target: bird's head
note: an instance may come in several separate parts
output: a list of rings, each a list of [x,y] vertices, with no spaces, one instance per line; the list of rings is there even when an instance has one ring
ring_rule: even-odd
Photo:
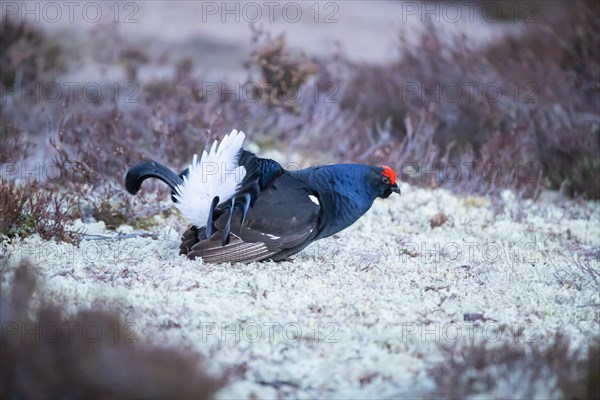
[[[376,176],[373,176],[372,181],[376,185],[378,193],[378,197],[385,198],[389,197],[392,193],[396,193],[401,194],[400,190],[396,182],[396,175],[394,171],[388,166],[385,165],[380,167],[376,167]]]

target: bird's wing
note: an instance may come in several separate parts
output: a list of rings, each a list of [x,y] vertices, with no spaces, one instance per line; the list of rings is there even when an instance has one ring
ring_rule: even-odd
[[[273,186],[261,193],[254,205],[249,211],[245,220],[242,219],[242,210],[236,208],[220,215],[214,222],[214,231],[206,238],[206,231],[190,228],[183,236],[180,252],[191,258],[201,257],[207,263],[226,262],[248,262],[262,260],[297,251],[306,246],[317,234],[321,209],[317,196],[304,187],[292,177],[288,175],[283,175],[275,180]],[[223,238],[227,233],[231,239],[224,245]]]
[[[216,230],[215,223],[222,215],[228,215],[225,224],[221,229],[223,231],[222,240],[222,245],[227,245],[230,239],[230,234],[232,223],[236,224],[236,221],[232,221],[232,217],[238,218],[240,223],[236,225],[243,226],[249,210],[255,203],[260,193],[272,186],[274,181],[284,173],[284,171],[280,164],[272,160],[259,158],[252,153],[247,151],[242,151],[240,157],[239,164],[245,168],[247,172],[243,180],[236,191],[229,200],[222,202],[217,196],[213,200],[206,223],[205,238],[209,239]],[[241,214],[234,213],[235,210],[240,210]]]

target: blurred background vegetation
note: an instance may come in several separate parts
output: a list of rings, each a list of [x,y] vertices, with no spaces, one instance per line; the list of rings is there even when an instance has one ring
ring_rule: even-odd
[[[450,12],[443,13],[446,2],[339,2],[330,11],[323,2],[318,21],[308,3],[303,5],[304,17],[299,23],[265,18],[257,23],[209,14],[202,2],[140,3],[135,15],[137,22],[129,25],[108,20],[94,24],[29,22],[5,13],[0,29],[2,93],[0,124],[3,202],[7,204],[17,190],[14,181],[41,177],[37,190],[64,191],[73,217],[104,219],[111,227],[126,221],[142,226],[146,223],[133,213],[134,200],[162,213],[156,202],[129,198],[124,192],[121,181],[128,166],[145,159],[156,159],[180,171],[205,144],[233,129],[243,129],[250,137],[251,149],[282,162],[302,163],[353,162],[391,165],[408,183],[430,187],[444,187],[457,192],[494,195],[506,187],[525,197],[536,197],[549,188],[576,198],[600,199],[600,3],[593,1],[495,2],[485,1],[472,8],[474,15],[459,23],[450,22]],[[338,22],[323,24],[327,12]],[[149,184],[144,192],[154,194],[158,188]],[[155,194],[162,200],[168,195],[162,188]],[[425,9],[439,10],[431,16],[423,15]]]

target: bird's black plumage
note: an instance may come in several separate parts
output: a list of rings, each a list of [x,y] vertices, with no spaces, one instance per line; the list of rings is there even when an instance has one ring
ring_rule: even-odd
[[[128,170],[125,179],[126,190],[131,194],[135,194],[139,191],[144,180],[151,178],[156,178],[162,181],[168,185],[174,196],[177,186],[183,183],[182,175],[183,175],[185,171],[178,175],[176,174],[164,165],[154,161],[146,161],[138,164]],[[174,202],[176,200],[172,198]]]
[[[356,164],[343,164],[320,166],[294,171],[285,170],[277,161],[255,157],[253,153],[241,150],[238,163],[246,168],[246,175],[230,199],[213,199],[206,226],[192,226],[183,234],[180,252],[192,259],[200,257],[206,262],[248,262],[269,259],[277,261],[282,260],[300,251],[315,240],[327,237],[350,226],[368,210],[377,197],[387,198],[393,192],[399,192],[394,175],[390,168]],[[138,164],[130,170],[126,177],[126,188],[132,195],[138,191],[144,179],[155,177],[166,182],[172,190],[174,202],[177,188],[188,173],[186,169],[179,175],[154,162]]]

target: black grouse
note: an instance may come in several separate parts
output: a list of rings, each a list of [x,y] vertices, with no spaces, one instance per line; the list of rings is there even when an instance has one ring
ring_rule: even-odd
[[[160,163],[152,161],[137,164],[127,172],[125,179],[128,192],[134,195],[138,192],[144,180],[151,177],[160,179],[170,187],[173,201],[191,226],[183,235],[180,251],[191,259],[200,257],[207,263],[232,262],[249,262],[263,260],[282,260],[300,251],[314,241],[334,234],[348,227],[369,210],[376,197],[387,198],[393,193],[400,193],[393,170],[386,166],[374,166],[358,164],[342,164],[319,166],[294,171],[286,170],[274,160],[260,158],[242,149],[245,133],[234,130],[219,143],[215,140],[210,151],[204,151],[200,159],[195,155],[190,166],[178,175]]]

